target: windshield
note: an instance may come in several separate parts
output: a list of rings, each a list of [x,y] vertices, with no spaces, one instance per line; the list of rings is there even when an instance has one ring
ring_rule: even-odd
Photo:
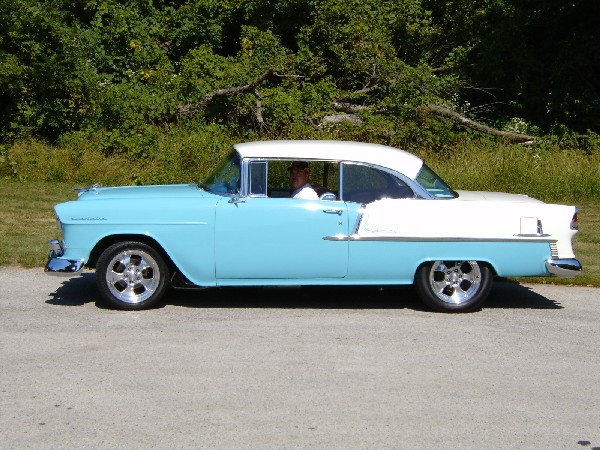
[[[416,181],[432,195],[438,198],[457,198],[458,194],[453,190],[433,171],[426,165],[424,163],[417,177]]]
[[[219,194],[234,194],[239,191],[240,181],[240,157],[236,152],[232,152],[229,156],[222,161],[208,178],[199,184],[201,188],[212,193]]]

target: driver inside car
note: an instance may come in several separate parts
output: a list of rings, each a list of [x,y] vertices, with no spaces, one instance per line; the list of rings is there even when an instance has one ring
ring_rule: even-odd
[[[317,200],[319,199],[318,195],[309,182],[310,174],[310,170],[307,162],[303,161],[295,161],[287,168],[290,176],[290,182],[291,186],[294,190],[291,195],[291,198],[302,199],[313,199]]]

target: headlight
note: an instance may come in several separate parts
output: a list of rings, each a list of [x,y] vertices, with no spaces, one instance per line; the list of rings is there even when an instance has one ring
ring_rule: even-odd
[[[62,243],[57,240],[50,240],[49,243],[50,251],[50,255],[54,257],[59,257],[63,255],[64,253],[64,248],[62,244]]]

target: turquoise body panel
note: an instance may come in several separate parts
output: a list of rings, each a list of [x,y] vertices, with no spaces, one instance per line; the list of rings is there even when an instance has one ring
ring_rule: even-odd
[[[215,247],[216,261],[216,275],[218,279],[263,279],[267,278],[280,279],[341,278],[346,277],[348,260],[348,240],[338,241],[326,240],[330,236],[347,236],[349,231],[349,219],[346,203],[336,201],[321,201],[293,199],[245,198],[239,203],[231,203],[226,199],[219,201],[216,210]]]
[[[360,204],[337,201],[254,197],[235,197],[210,194],[192,185],[177,185],[102,189],[82,193],[78,201],[59,204],[55,208],[62,223],[67,252],[61,258],[87,261],[94,246],[105,237],[116,235],[142,235],[152,238],[162,247],[182,273],[193,283],[202,286],[357,284],[411,284],[416,271],[423,262],[437,260],[475,260],[489,263],[499,276],[533,276],[548,275],[545,263],[551,256],[549,242],[541,240],[484,241],[401,238],[374,240],[352,236],[360,213]]]
[[[166,252],[184,275],[198,284],[205,286],[215,285],[214,232],[215,204],[223,198],[217,195],[209,194],[193,185],[176,185],[174,186],[156,186],[125,188],[113,188],[83,193],[78,201],[68,202],[57,205],[55,209],[62,222],[66,251],[62,258],[87,261],[94,246],[105,237],[117,235],[142,235],[154,239]],[[84,201],[89,198],[95,201]]]
[[[533,276],[548,275],[544,262],[551,256],[549,243],[542,241],[530,241],[516,242],[498,241],[494,242],[484,241],[416,241],[412,240],[364,241],[357,240],[350,243],[350,260],[347,278],[366,284],[384,284],[394,280],[400,284],[409,284],[413,282],[415,273],[420,265],[426,262],[440,260],[470,260],[488,262],[499,276]]]
[[[340,278],[330,277],[290,278],[284,279],[254,278],[222,279],[218,281],[219,285],[247,286],[258,285],[391,285],[412,284],[417,270],[422,263],[438,260],[475,260],[489,263],[499,276],[545,276],[549,274],[544,264],[550,256],[549,244],[545,242],[457,242],[431,241],[366,241],[354,240],[349,242],[349,259],[347,276]],[[333,241],[332,245],[344,245],[343,241]]]

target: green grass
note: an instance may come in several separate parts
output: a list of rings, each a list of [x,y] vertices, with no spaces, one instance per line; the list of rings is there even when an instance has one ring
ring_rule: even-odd
[[[44,267],[48,251],[48,240],[58,237],[53,209],[54,204],[77,198],[74,189],[77,185],[64,183],[42,182],[23,182],[0,180],[0,240],[3,244],[0,248],[0,266]],[[596,201],[586,201],[578,205],[579,211],[580,232],[576,236],[574,242],[575,252],[584,268],[584,273],[574,278],[518,278],[519,281],[590,286],[600,287],[600,200]]]
[[[55,224],[55,216],[52,208],[55,203],[77,198],[73,185],[61,183],[41,182],[28,182],[24,183],[13,181],[0,180],[0,206],[1,210],[0,221],[0,265],[11,265],[29,267],[44,266],[48,252],[48,240],[57,238],[59,233]]]
[[[581,282],[595,286],[599,286],[600,272],[600,200],[595,202],[589,202],[583,203],[580,207],[579,215],[580,219],[580,231],[575,238],[575,250],[577,255],[584,266],[584,274],[581,275]]]

